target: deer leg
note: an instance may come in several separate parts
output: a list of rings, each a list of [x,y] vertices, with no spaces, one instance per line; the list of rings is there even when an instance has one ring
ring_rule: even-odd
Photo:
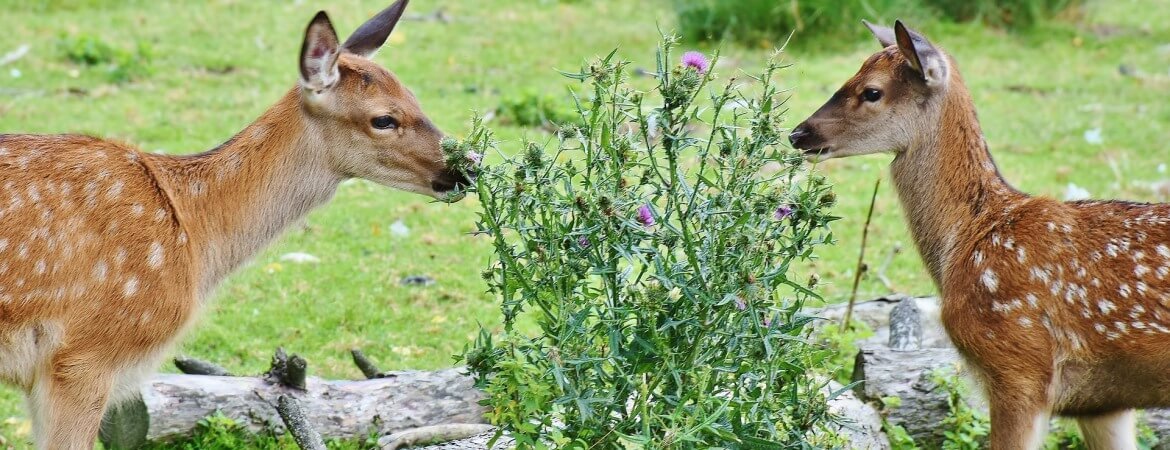
[[[1091,416],[1078,417],[1077,421],[1087,448],[1091,450],[1133,450],[1137,449],[1136,438],[1136,415],[1134,410],[1124,410],[1107,414]]]
[[[112,385],[112,372],[99,364],[72,363],[62,363],[63,358],[57,358],[52,368],[39,375],[29,395],[29,402],[33,415],[35,441],[39,449],[66,450],[91,450],[97,437]]]
[[[990,449],[995,450],[1031,450],[1041,448],[1048,428],[1050,413],[1042,398],[1037,398],[1036,392],[1044,392],[1020,388],[1018,384],[1010,386],[990,384],[989,389],[991,430],[990,431]]]

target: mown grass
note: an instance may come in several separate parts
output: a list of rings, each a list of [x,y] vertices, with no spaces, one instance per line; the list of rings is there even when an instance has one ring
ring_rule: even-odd
[[[304,25],[317,9],[327,9],[343,36],[387,3],[382,0],[298,2],[224,0],[181,2],[70,0],[15,0],[0,17],[0,54],[29,43],[30,54],[0,69],[0,132],[82,132],[129,141],[148,151],[189,154],[216,146],[251,121],[296,82],[295,59]],[[356,379],[346,350],[358,346],[386,369],[444,367],[470,338],[479,323],[492,327],[501,320],[478,275],[489,259],[487,242],[469,235],[477,206],[470,200],[447,206],[362,182],[345,183],[332,204],[320,210],[222,286],[203,319],[177,351],[218,362],[239,373],[261,373],[276,345],[307,356],[313,375]],[[1151,190],[1151,184],[1168,178],[1159,165],[1170,160],[1164,142],[1170,134],[1170,49],[1169,11],[1156,0],[1092,2],[1079,23],[1059,22],[1016,33],[929,21],[913,24],[956,56],[980,111],[984,132],[1005,177],[1026,192],[1061,197],[1070,181],[1097,196],[1156,201],[1170,192]],[[486,111],[527,92],[562,93],[568,84],[553,69],[576,69],[583,60],[616,47],[639,67],[650,68],[659,28],[671,29],[674,18],[669,2],[416,0],[409,13],[430,14],[440,7],[451,21],[405,20],[377,58],[414,90],[432,119],[451,134],[461,133],[472,110]],[[808,271],[816,271],[828,302],[847,298],[870,190],[876,178],[887,176],[888,155],[877,155],[820,164],[819,168],[838,188],[837,246],[825,249]],[[802,44],[788,59],[797,64],[782,76],[792,88],[792,126],[820,105],[878,44],[870,40]],[[903,249],[884,270],[894,290],[923,295],[933,291],[909,239],[890,182],[880,191],[870,233],[869,263],[875,271],[895,245]],[[57,44],[63,37],[92,35],[130,52],[143,40],[153,47],[150,75],[118,85],[100,68],[69,63]],[[27,438],[27,422],[14,389],[0,388],[0,434],[16,444]],[[777,42],[761,42],[758,46],[725,48],[719,72],[726,76],[758,68]],[[524,137],[546,139],[543,130],[497,126],[504,148]],[[860,298],[874,297],[890,291],[872,275],[862,280]],[[316,265],[281,262],[279,256],[296,250],[322,258]],[[432,287],[403,287],[400,278],[418,274],[436,278]],[[1088,129],[1101,129],[1103,144],[1091,144],[1082,137]],[[389,227],[400,218],[411,230],[406,237],[394,235]]]

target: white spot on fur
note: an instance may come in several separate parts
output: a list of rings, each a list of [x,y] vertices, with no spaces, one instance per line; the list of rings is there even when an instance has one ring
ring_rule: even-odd
[[[18,246],[17,253],[18,258],[22,260],[27,259],[29,251],[28,244],[26,243],[22,243]]]
[[[1019,246],[1018,248],[1017,246],[1017,262],[1023,264],[1026,260],[1026,252],[1024,247],[1023,246]]]
[[[166,217],[167,213],[166,210],[160,208],[155,211],[154,216],[154,220],[155,222],[159,222],[163,221]]]
[[[1031,307],[1036,308],[1038,307],[1038,297],[1034,294],[1030,293],[1028,294],[1027,294],[1025,298],[1028,303]]]
[[[1108,300],[1103,299],[1098,301],[1098,307],[1102,314],[1109,314],[1117,308],[1114,303]]]
[[[123,190],[124,186],[124,182],[120,180],[117,180],[109,187],[106,193],[106,198],[110,200],[115,199],[120,196]]]
[[[184,231],[178,235],[178,244],[181,245],[185,245],[188,241],[188,237],[187,233]]]
[[[161,244],[157,241],[151,243],[147,261],[150,268],[158,269],[163,264],[164,250]]]
[[[1166,259],[1170,259],[1170,247],[1164,244],[1160,244],[1155,247],[1156,252],[1161,256]]]
[[[92,272],[93,278],[99,281],[105,281],[107,276],[108,270],[108,265],[103,261],[98,261],[94,266]]]
[[[983,273],[981,280],[985,287],[992,293],[996,292],[998,284],[998,279],[995,273],[990,269],[986,269]]]
[[[1052,282],[1049,287],[1050,292],[1053,296],[1060,292],[1063,286],[1063,281],[1058,279]]]
[[[1118,253],[1118,247],[1111,243],[1106,245],[1105,250],[1106,254],[1107,254],[1111,257],[1116,257]]]
[[[115,253],[113,260],[116,266],[120,266],[124,263],[127,258],[128,254],[124,247],[118,247]]]
[[[1143,277],[1150,271],[1149,267],[1148,267],[1144,265],[1136,265],[1134,271],[1135,276],[1139,277]]]
[[[1031,327],[1032,323],[1033,323],[1031,319],[1027,317],[1019,317],[1018,322],[1021,326],[1026,328]]]
[[[1056,230],[1056,224],[1053,222],[1047,222],[1047,225],[1048,231],[1052,232]]]
[[[9,241],[7,238],[0,238],[0,251],[4,250],[8,247]]]
[[[34,270],[37,275],[42,275],[46,273],[47,267],[46,263],[44,259],[39,259],[34,265]]]
[[[138,292],[139,282],[138,278],[132,275],[124,282],[123,288],[123,292],[125,296],[132,296]]]
[[[1124,298],[1128,298],[1131,292],[1131,289],[1128,284],[1121,284],[1118,290],[1119,294],[1120,295]]]
[[[137,217],[141,217],[144,213],[144,206],[139,203],[135,203],[131,205],[131,212],[133,216]]]
[[[1170,266],[1160,266],[1156,271],[1157,275],[1159,279],[1164,279],[1169,273],[1170,275]]]

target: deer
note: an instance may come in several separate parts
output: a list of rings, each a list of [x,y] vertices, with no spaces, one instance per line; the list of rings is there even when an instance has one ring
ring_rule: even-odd
[[[440,147],[444,134],[426,117],[417,99],[394,74],[372,60],[403,14],[408,0],[399,0],[367,21],[342,44],[326,12],[318,12],[306,27],[299,57],[299,81],[261,116],[223,144],[207,152],[180,157],[146,153],[125,144],[88,136],[0,134],[0,380],[24,390],[36,445],[40,449],[92,449],[105,409],[139,392],[140,385],[199,314],[218,284],[308,212],[328,202],[342,181],[356,178],[438,199],[457,200],[459,189],[470,184],[475,174],[449,165]]]
[[[789,132],[791,145],[813,161],[876,153],[893,153],[890,175],[916,247],[941,298],[941,321],[972,377],[983,388],[990,412],[990,445],[992,449],[1035,449],[1041,445],[1051,416],[1074,417],[1089,448],[1136,449],[1135,409],[1170,406],[1170,205],[1118,201],[1062,201],[1021,192],[1005,182],[989,152],[971,97],[952,56],[897,20],[892,29],[864,22],[882,47],[815,112]]]

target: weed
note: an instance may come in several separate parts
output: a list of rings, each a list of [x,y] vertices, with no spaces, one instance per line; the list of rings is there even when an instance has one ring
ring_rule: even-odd
[[[805,299],[818,297],[804,282],[787,278],[788,267],[829,241],[827,210],[834,200],[822,178],[806,173],[800,154],[780,146],[784,100],[774,82],[781,64],[774,60],[756,80],[760,89],[753,96],[739,92],[737,79],[707,91],[715,75],[707,58],[692,53],[677,65],[670,54],[676,40],[668,38],[657,53],[657,88],[645,93],[626,84],[628,64],[611,53],[568,77],[586,83],[585,92],[576,95],[579,126],[561,130],[552,149],[530,142],[515,156],[483,169],[475,187],[481,204],[480,228],[494,239],[495,260],[483,276],[501,303],[505,331],[497,337],[484,331],[466,354],[467,364],[488,396],[489,417],[515,438],[520,448],[708,447],[722,444],[768,449],[778,445],[831,445],[835,437],[821,426],[830,418],[809,364],[821,353],[804,342],[811,319],[799,313]],[[491,140],[473,131],[472,153],[492,151]],[[517,325],[524,319],[535,322],[540,331],[532,336]],[[449,158],[460,158],[469,149],[448,143]],[[779,168],[767,175],[759,170],[767,162]]]
[[[66,59],[74,63],[86,66],[99,66],[107,71],[107,76],[110,81],[117,83],[123,83],[148,76],[152,73],[151,62],[153,58],[153,48],[147,41],[138,40],[134,51],[129,51],[113,46],[99,37],[87,34],[78,35],[63,35],[59,40],[59,45]]]

